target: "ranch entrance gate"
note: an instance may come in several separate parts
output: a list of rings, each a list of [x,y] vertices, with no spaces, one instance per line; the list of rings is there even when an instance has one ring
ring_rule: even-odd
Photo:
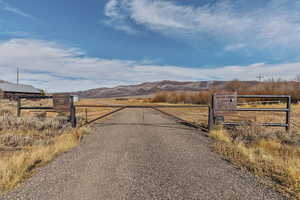
[[[209,132],[216,125],[220,124],[226,126],[237,126],[243,123],[231,122],[224,122],[224,116],[234,113],[239,112],[282,112],[286,113],[285,118],[285,123],[263,123],[259,125],[266,126],[283,127],[289,132],[291,125],[291,96],[283,95],[239,95],[235,93],[230,94],[213,94],[210,105],[145,105],[147,106],[139,105],[89,105],[91,104],[83,105],[76,105],[74,102],[74,97],[70,95],[37,96],[19,96],[17,100],[17,114],[20,118],[22,110],[53,110],[59,112],[65,112],[69,113],[69,121],[72,125],[73,129],[77,127],[76,108],[115,108],[115,110],[91,120],[80,126],[85,126],[125,109],[142,108],[153,109],[172,118],[182,124]],[[208,108],[208,113],[207,126],[202,125],[190,122],[162,110],[164,108]],[[238,99],[247,99],[278,100],[286,102],[286,108],[243,108],[238,106]],[[30,107],[22,106],[21,99],[53,99],[53,106],[49,107]]]

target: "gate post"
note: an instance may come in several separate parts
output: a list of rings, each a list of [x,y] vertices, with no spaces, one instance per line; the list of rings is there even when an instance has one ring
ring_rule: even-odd
[[[214,122],[213,117],[214,119],[213,113],[213,109],[211,105],[209,105],[208,109],[209,107],[208,120],[208,129],[209,133],[213,128],[214,126]]]
[[[291,105],[291,96],[290,96],[288,97],[287,98],[287,107],[288,111],[286,113],[286,122],[287,128],[286,126],[286,131],[290,131],[291,125],[291,108],[292,110]]]
[[[88,111],[86,107],[85,109],[85,120],[87,124],[88,122]]]
[[[211,105],[211,115],[212,123],[211,121],[213,127],[215,124],[215,107],[214,102],[215,98],[215,94],[212,94]]]
[[[209,133],[214,127],[215,123],[214,108],[214,94],[212,94],[211,102],[209,106],[209,110],[208,113],[209,111],[208,115],[209,113],[208,118],[208,127]]]
[[[20,117],[21,115],[21,99],[18,95],[17,97],[17,117]]]
[[[74,97],[72,96],[70,96],[71,103],[70,108],[70,120],[72,127],[72,128],[76,128],[77,124],[76,113],[76,109],[74,105]]]

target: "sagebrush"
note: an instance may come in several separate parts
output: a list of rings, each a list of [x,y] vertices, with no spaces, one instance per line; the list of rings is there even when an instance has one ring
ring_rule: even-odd
[[[36,167],[43,165],[50,161],[61,152],[64,152],[78,145],[83,136],[91,131],[89,128],[72,129],[67,121],[68,120],[67,116],[62,117],[62,116],[47,118],[47,115],[42,112],[37,114],[29,114],[27,113],[21,117],[16,117],[15,112],[16,108],[14,102],[2,101],[0,109],[0,188],[0,193],[4,193],[8,191],[33,173]]]

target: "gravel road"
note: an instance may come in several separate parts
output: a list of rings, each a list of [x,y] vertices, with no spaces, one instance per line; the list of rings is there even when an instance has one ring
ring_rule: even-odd
[[[126,109],[118,113],[104,124],[96,124],[95,132],[85,138],[82,144],[69,152],[62,155],[46,166],[39,169],[35,175],[2,199],[73,200],[114,200],[171,199],[180,200],[197,199],[206,200],[220,199],[224,200],[243,199],[286,199],[268,187],[261,184],[250,174],[239,170],[216,154],[210,148],[210,140],[199,131],[177,124],[172,120],[156,111],[149,109]]]

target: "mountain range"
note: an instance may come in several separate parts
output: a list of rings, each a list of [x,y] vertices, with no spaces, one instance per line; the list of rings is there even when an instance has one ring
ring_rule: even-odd
[[[120,97],[139,96],[143,96],[152,95],[158,92],[163,91],[199,91],[208,90],[216,87],[220,88],[224,87],[227,82],[225,81],[206,81],[188,82],[184,82],[174,81],[164,80],[166,81],[152,82],[147,82],[135,85],[131,85],[119,86],[111,88],[100,88],[92,89],[84,91],[73,92],[70,94],[77,95],[83,98],[113,98]],[[256,84],[257,82],[255,81],[251,81],[247,83]]]

